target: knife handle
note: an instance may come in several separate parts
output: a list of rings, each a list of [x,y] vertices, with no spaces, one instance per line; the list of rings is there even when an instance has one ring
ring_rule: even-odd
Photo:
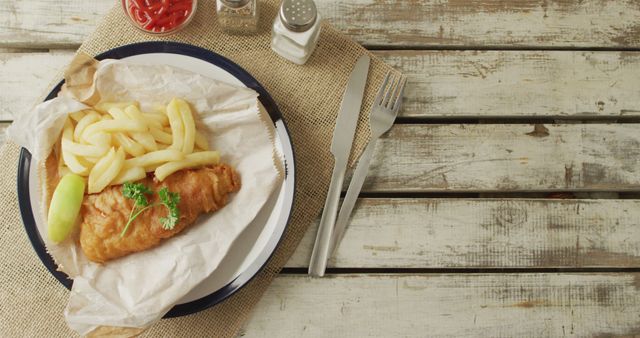
[[[342,203],[334,229],[329,248],[329,255],[333,254],[342,239],[351,214],[368,172],[370,164],[375,148],[378,139],[372,139],[369,143],[362,154],[359,160],[350,182],[346,195]]]
[[[314,277],[320,277],[324,276],[329,252],[329,248],[338,209],[339,200],[346,169],[346,161],[339,161],[336,159],[330,185],[315,241],[308,270],[309,274]]]

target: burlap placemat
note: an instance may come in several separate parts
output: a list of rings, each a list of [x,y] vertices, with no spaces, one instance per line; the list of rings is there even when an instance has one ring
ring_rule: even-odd
[[[291,256],[308,227],[320,213],[327,191],[334,159],[329,152],[334,126],[342,95],[352,67],[359,56],[369,52],[324,23],[318,47],[305,66],[294,65],[273,53],[270,48],[270,30],[279,5],[278,0],[259,0],[261,7],[260,31],[258,35],[239,37],[222,34],[215,19],[215,0],[200,0],[195,18],[187,28],[175,35],[154,40],[183,42],[206,48],[229,58],[250,72],[270,93],[278,104],[288,126],[295,149],[297,184],[295,206],[285,237],[264,270],[239,292],[222,303],[202,312],[184,317],[161,320],[142,335],[152,337],[228,337],[235,336],[266,288]],[[23,229],[16,192],[16,177],[19,148],[13,144],[5,144],[0,151],[0,217],[2,221],[0,228],[0,337],[53,337],[74,335],[66,326],[63,316],[63,310],[68,300],[68,292],[44,267],[33,250]],[[127,21],[118,1],[91,36],[81,45],[80,50],[92,55],[126,44],[150,40],[149,36],[134,29]],[[377,90],[390,67],[371,54],[372,60],[368,81],[351,159],[352,164],[369,137],[368,113]]]

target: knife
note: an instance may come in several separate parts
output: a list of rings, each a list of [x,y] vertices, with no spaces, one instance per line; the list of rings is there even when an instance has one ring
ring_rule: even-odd
[[[330,185],[310,261],[309,268],[309,275],[316,277],[322,277],[325,271],[329,252],[329,247],[337,214],[339,199],[356,128],[367,78],[370,61],[369,55],[363,55],[358,59],[350,76],[343,98],[334,131],[331,149],[334,159],[334,167]]]

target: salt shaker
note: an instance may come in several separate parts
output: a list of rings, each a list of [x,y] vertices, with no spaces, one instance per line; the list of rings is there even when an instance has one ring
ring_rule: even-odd
[[[284,0],[280,8],[279,13],[274,22],[273,27],[271,46],[272,50],[286,59],[300,65],[304,64],[309,58],[316,46],[320,33],[320,18],[315,4],[313,0]]]
[[[258,21],[259,16],[257,0],[217,0],[216,10],[217,10],[218,21],[222,29],[226,32],[232,34],[251,34],[257,31]]]

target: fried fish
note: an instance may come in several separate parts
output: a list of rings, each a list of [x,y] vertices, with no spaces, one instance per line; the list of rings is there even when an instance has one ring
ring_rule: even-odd
[[[156,246],[164,239],[174,236],[196,221],[199,214],[213,212],[228,204],[229,194],[240,190],[240,180],[233,168],[224,164],[197,169],[183,170],[169,176],[162,182],[157,182],[148,177],[140,182],[151,189],[154,193],[149,195],[150,204],[156,203],[158,199],[157,191],[164,187],[180,195],[179,209],[180,217],[175,227],[165,231],[159,219],[167,216],[168,210],[163,205],[147,209],[132,222],[125,235],[120,236],[129,218],[131,211],[134,206],[134,201],[123,196],[122,186],[110,186],[99,193],[85,196],[81,211],[82,221],[80,231],[80,244],[86,256],[92,261],[101,263]]]

